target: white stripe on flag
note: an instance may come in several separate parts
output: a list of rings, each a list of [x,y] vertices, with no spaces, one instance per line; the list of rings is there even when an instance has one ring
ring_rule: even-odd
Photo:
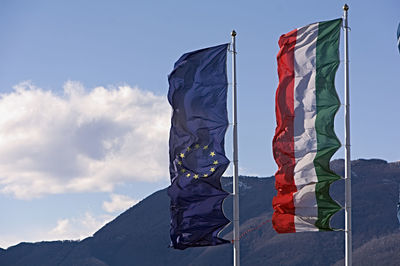
[[[296,232],[304,232],[315,231],[319,231],[319,229],[313,225],[317,221],[317,217],[304,217],[294,216],[294,221],[296,228]]]
[[[317,113],[316,106],[316,89],[315,85],[316,69],[316,43],[318,35],[318,22],[305,27],[298,29],[296,43],[294,53],[294,70],[295,74],[294,87],[294,110],[295,114],[294,121],[294,149],[296,162],[294,172],[294,181],[298,191],[294,195],[295,214],[300,217],[295,217],[295,225],[296,231],[309,231],[314,229],[318,230],[314,225],[318,215],[317,203],[315,193],[315,185],[318,181],[314,165],[314,161],[317,151],[317,136],[315,128],[315,122]],[[309,207],[304,209],[300,204]]]

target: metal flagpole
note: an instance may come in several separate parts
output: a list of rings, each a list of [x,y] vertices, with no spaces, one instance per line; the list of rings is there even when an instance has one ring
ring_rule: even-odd
[[[348,47],[348,33],[349,29],[348,24],[348,11],[349,7],[346,3],[343,7],[344,13],[344,67],[345,95],[345,266],[352,266],[352,240],[351,217],[351,169],[350,146],[350,119],[349,88],[349,70]]]
[[[234,226],[233,230],[234,266],[240,266],[240,248],[239,225],[239,203],[238,166],[238,145],[237,122],[237,93],[236,70],[236,44],[235,42],[236,32],[233,30],[231,34],[232,38],[232,71],[233,93],[233,175],[233,226]]]

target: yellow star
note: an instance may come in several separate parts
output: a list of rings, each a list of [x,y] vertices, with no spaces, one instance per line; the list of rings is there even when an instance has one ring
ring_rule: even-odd
[[[213,166],[210,170],[211,172],[215,172],[215,168]]]
[[[181,172],[184,173],[186,172],[186,169],[181,169]]]
[[[219,163],[218,160],[216,160],[212,163],[215,165],[217,165]]]
[[[183,158],[185,157],[184,153],[180,153],[180,157]]]
[[[188,146],[187,151],[191,151],[191,148],[189,147]]]
[[[185,177],[190,177],[192,175],[189,173],[185,175],[187,176]]]
[[[194,179],[198,179],[199,177],[198,173],[197,175],[196,173],[194,176]]]
[[[178,161],[178,165],[182,165],[182,161]]]
[[[201,146],[198,144],[197,144],[195,145],[195,149],[197,149]]]
[[[204,150],[208,149],[208,145],[205,145],[207,146],[204,146],[203,150],[204,148]]]
[[[208,174],[204,174],[203,176],[204,178],[208,177]]]
[[[214,151],[210,153],[210,156],[213,157],[216,155]]]

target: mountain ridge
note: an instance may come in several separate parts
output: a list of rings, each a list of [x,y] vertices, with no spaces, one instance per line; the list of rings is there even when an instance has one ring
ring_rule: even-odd
[[[169,248],[169,200],[165,188],[152,194],[120,215],[97,231],[93,236],[80,241],[61,241],[30,243],[21,243],[0,252],[0,265],[172,265],[232,265],[232,246],[228,244],[214,247],[191,248],[181,251]],[[241,265],[263,265],[267,262],[273,265],[343,265],[344,249],[344,234],[340,232],[331,232],[284,234],[276,234],[269,220],[273,212],[271,202],[275,192],[273,178],[251,177],[239,177],[243,188],[240,195],[241,233],[264,223],[261,227],[245,235],[241,240]],[[398,197],[398,185],[400,181],[400,162],[389,163],[380,159],[361,159],[352,161],[353,211],[353,265],[376,265],[378,257],[380,265],[400,265],[400,253],[395,245],[400,240],[399,225],[396,214],[396,208]],[[342,179],[331,185],[331,196],[343,205],[344,199],[344,183]],[[331,161],[331,168],[341,176],[344,171],[344,159]],[[332,218],[332,226],[336,228],[344,228],[343,211]],[[228,218],[232,217],[232,198],[228,197],[224,204],[224,210]],[[232,177],[222,177],[223,188],[231,192]],[[227,239],[231,239],[232,224],[220,234]]]

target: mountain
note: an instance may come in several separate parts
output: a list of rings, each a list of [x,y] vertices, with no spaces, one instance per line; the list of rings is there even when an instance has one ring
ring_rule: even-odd
[[[165,188],[151,195],[131,208],[103,227],[92,236],[81,241],[62,241],[31,243],[22,243],[4,250],[0,250],[0,265],[112,265],[172,265],[176,266],[181,265],[232,265],[233,259],[232,245],[224,245],[215,247],[191,248],[182,251],[169,248],[169,200]],[[241,239],[241,262],[242,266],[253,265],[343,265],[344,249],[344,232],[332,232],[284,234],[276,234],[269,220],[272,215],[271,201],[274,193],[274,178],[240,177],[240,203],[241,233],[245,233]],[[367,160],[361,159],[352,162],[352,171],[353,265],[400,265],[400,232],[396,212],[400,179],[400,162],[391,163],[377,159]],[[343,205],[344,199],[344,181],[337,181],[331,187],[331,196]],[[344,228],[344,213],[340,212],[332,219],[332,225],[337,228]],[[344,175],[344,160],[336,160],[331,163],[332,168],[339,174]],[[232,217],[232,199],[228,198],[223,205],[228,218]],[[232,178],[222,178],[222,182],[226,190],[231,190]],[[227,227],[222,236],[231,239],[232,227]],[[250,229],[259,226],[254,231]]]

